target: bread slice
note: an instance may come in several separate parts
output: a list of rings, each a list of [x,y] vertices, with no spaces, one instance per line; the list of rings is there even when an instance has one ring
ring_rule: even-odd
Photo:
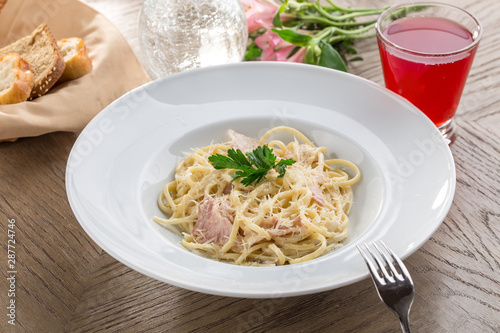
[[[34,83],[34,76],[31,70],[30,64],[23,59],[19,54],[14,53],[10,53],[0,57],[0,104],[10,104],[19,103],[27,100],[31,93]]]
[[[64,59],[65,63],[65,68],[63,73],[58,82],[62,82],[75,79],[89,73],[92,69],[92,61],[87,52],[86,46],[81,38],[75,37],[62,39],[57,41],[57,44]]]
[[[31,35],[22,38],[0,50],[0,57],[9,53],[18,53],[24,59],[30,63],[34,77],[35,82],[29,99],[33,99],[41,96],[47,92],[56,82],[63,73],[65,66],[64,60],[60,52],[56,42],[46,24],[42,24],[35,29]]]

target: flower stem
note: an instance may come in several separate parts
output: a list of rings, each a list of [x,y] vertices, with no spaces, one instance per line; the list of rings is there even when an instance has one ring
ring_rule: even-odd
[[[376,15],[380,14],[385,10],[381,9],[375,9],[360,11],[361,10],[351,11],[350,13],[342,15],[333,15],[324,9],[321,5],[318,4],[314,6],[318,12],[319,13],[330,20],[335,21],[344,21],[363,16]]]
[[[355,27],[369,25],[375,23],[376,21],[375,19],[373,20],[358,22],[354,21],[344,22],[338,22],[330,20],[326,18],[316,16],[306,15],[297,15],[293,18],[299,20],[300,20],[305,23],[317,23],[322,24],[327,26],[344,27]]]
[[[372,9],[361,9],[355,8],[357,9],[347,8],[341,7],[335,4],[334,4],[332,0],[327,0],[328,2],[332,7],[331,9],[334,10],[342,12],[350,13],[357,12],[370,12],[374,10]],[[381,13],[383,11],[382,9]],[[385,8],[384,9],[385,11]]]
[[[348,39],[353,40],[366,39],[371,38],[376,36],[375,32],[370,34],[362,34],[350,36],[342,35],[337,35],[332,37],[328,39],[328,43],[333,44]]]
[[[349,36],[354,36],[370,30],[374,28],[375,26],[375,22],[364,27],[358,29],[352,30],[348,30],[335,27],[326,28],[325,30],[330,29],[331,29],[332,33],[333,34]]]

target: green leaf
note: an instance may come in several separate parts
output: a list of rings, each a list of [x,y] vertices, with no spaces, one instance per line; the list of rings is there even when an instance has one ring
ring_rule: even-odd
[[[262,49],[258,48],[254,42],[247,47],[247,51],[245,55],[244,60],[246,61],[258,58],[260,57],[262,53]]]
[[[353,48],[348,48],[345,50],[345,54],[356,55],[357,53],[357,51]]]
[[[300,49],[300,47],[296,47],[296,49],[295,47],[289,55],[288,55],[287,59],[290,58],[297,53]]]
[[[291,159],[281,159],[276,166],[277,172],[278,170],[279,176],[277,177],[281,178],[283,177],[286,171],[286,167],[295,163],[297,161],[295,161]]]
[[[236,168],[240,166],[240,164],[232,160],[226,156],[218,154],[211,156],[208,159],[214,167],[216,169],[232,168]]]
[[[237,171],[232,175],[233,179],[231,182],[240,178],[244,177],[249,173],[244,171],[238,170],[240,171]]]
[[[320,42],[321,54],[318,65],[325,67],[347,72],[347,68],[338,51],[329,44],[324,42]]]
[[[363,61],[363,58],[361,57],[355,57],[348,60],[350,62]]]
[[[306,46],[313,45],[314,43],[314,39],[309,35],[292,30],[288,29],[271,29],[271,30],[279,35],[283,40],[288,42],[297,46]]]
[[[285,0],[284,2],[276,12],[274,16],[272,21],[272,25],[276,27],[280,28],[284,27],[282,25],[281,19],[279,15],[283,13],[288,2],[288,0]]]
[[[248,161],[243,153],[239,149],[236,151],[233,149],[228,149],[227,156],[219,154],[213,155],[208,158],[208,159],[214,167],[216,169],[223,169],[228,168],[245,170],[252,169],[251,165]]]
[[[246,155],[249,159],[250,163],[258,168],[265,168],[269,170],[273,167],[275,163],[276,157],[272,152],[272,150],[266,145],[260,146],[251,152],[246,153]]]
[[[251,152],[247,152],[245,156],[240,149],[235,150],[230,148],[227,152],[227,156],[219,154],[212,155],[208,159],[215,169],[225,169],[225,168],[238,170],[232,175],[233,181],[242,178],[241,183],[246,186],[247,186],[253,183],[257,184],[266,176],[268,171],[274,168],[276,168],[279,173],[279,177],[283,177],[286,171],[286,167],[296,162],[291,159],[283,159],[276,163],[277,156],[273,154],[273,150],[266,145],[263,146],[259,146]]]
[[[241,181],[243,185],[247,186],[253,183],[253,182],[258,183],[266,176],[267,172],[270,169],[264,168],[259,168],[248,174]]]
[[[242,152],[239,148],[235,151],[234,149],[229,149],[227,153],[227,156],[232,159],[238,163],[243,166],[247,166],[251,167],[251,165],[244,154]]]
[[[316,60],[315,47],[317,46],[311,46],[307,47],[305,56],[304,61],[304,63],[308,64],[312,64],[314,65],[316,64]]]

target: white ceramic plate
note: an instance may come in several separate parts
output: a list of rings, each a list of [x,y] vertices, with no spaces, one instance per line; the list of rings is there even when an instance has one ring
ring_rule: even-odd
[[[451,205],[455,188],[455,169],[451,152],[435,127],[421,112],[400,97],[369,81],[349,74],[309,65],[259,62],[219,66],[185,72],[152,82],[125,95],[98,114],[80,135],[70,154],[66,174],[67,195],[74,213],[84,229],[97,244],[121,262],[144,274],[179,287],[212,294],[242,297],[279,297],[306,294],[340,287],[367,277],[367,269],[354,244],[382,239],[402,258],[406,258],[427,241],[444,219]],[[173,177],[173,170],[183,153],[211,143],[224,141],[225,132],[230,128],[256,138],[269,128],[285,124],[299,129],[318,145],[327,147],[333,155],[356,162],[362,172],[362,179],[354,188],[354,205],[350,216],[349,235],[344,247],[306,263],[277,267],[245,267],[214,261],[189,252],[179,244],[180,238],[152,221],[153,215],[161,215],[156,203],[157,196],[165,182]]]

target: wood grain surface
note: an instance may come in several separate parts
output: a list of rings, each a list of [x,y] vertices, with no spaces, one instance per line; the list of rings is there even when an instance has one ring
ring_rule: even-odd
[[[395,316],[379,300],[371,281],[367,279],[345,287],[312,295],[279,299],[247,299],[213,296],[185,290],[149,278],[118,262],[95,244],[77,222],[68,203],[64,184],[66,160],[78,133],[54,133],[38,137],[21,139],[12,143],[0,143],[0,277],[0,332],[296,332],[400,332],[399,324]],[[500,26],[498,22],[500,2],[493,0],[479,1],[447,1],[462,6],[474,13],[483,24],[485,33],[470,74],[456,118],[459,129],[457,141],[451,146],[457,169],[457,186],[453,205],[444,222],[428,242],[405,261],[416,285],[416,297],[410,314],[413,332],[500,332]],[[86,0],[88,4],[103,12],[123,33],[134,49],[138,51],[136,25],[141,0]],[[365,60],[350,68],[353,73],[383,85],[377,46],[373,39],[357,43],[357,49]],[[7,262],[8,225],[14,220],[16,241],[15,326],[8,323],[10,285]],[[371,6],[385,6],[386,1],[367,1]]]

